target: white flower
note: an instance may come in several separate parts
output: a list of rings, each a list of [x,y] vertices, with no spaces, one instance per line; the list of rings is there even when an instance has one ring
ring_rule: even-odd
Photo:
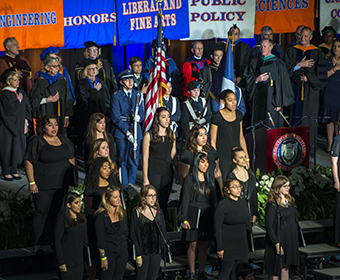
[[[263,180],[268,180],[269,178],[269,176],[268,175],[264,175],[260,178]]]

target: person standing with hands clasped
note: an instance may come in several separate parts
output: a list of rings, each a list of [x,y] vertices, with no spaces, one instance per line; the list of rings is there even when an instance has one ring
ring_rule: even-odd
[[[264,268],[270,279],[275,280],[281,273],[281,280],[289,280],[289,269],[291,265],[295,266],[299,264],[299,249],[298,226],[298,220],[294,202],[294,200],[289,193],[290,183],[287,177],[279,174],[274,180],[272,186],[273,192],[269,193],[265,212],[266,242],[266,246],[264,260]],[[277,215],[279,210],[280,214],[280,226],[278,231],[278,222]],[[281,263],[283,267],[279,267]]]
[[[124,70],[118,75],[122,89],[120,90],[111,97],[111,119],[115,127],[114,136],[117,148],[118,166],[121,167],[121,172],[122,184],[126,186],[129,184],[135,184],[139,159],[140,147],[140,143],[143,137],[140,123],[143,122],[145,113],[144,106],[143,94],[133,89],[134,81],[133,70]],[[137,135],[134,135],[134,126],[137,126]],[[138,113],[136,116],[135,114],[138,108]]]

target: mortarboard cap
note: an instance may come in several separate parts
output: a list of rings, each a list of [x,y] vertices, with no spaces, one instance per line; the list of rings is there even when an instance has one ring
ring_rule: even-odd
[[[54,53],[58,54],[59,52],[58,48],[51,46],[50,47],[44,50],[40,55],[40,58],[42,62],[46,57],[48,55],[52,53]]]

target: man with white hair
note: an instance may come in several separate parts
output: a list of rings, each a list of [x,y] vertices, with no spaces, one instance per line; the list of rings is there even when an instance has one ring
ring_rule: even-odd
[[[4,44],[5,49],[6,53],[0,57],[0,75],[7,69],[14,67],[19,76],[20,81],[19,88],[24,90],[28,95],[33,86],[34,80],[32,73],[31,65],[27,59],[19,55],[19,44],[15,37],[10,37],[5,39]]]

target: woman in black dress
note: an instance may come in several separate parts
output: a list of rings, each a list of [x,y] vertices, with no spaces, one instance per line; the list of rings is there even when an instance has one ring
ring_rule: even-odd
[[[222,173],[222,178],[224,182],[228,174],[232,168],[232,164],[230,152],[233,147],[241,147],[245,152],[248,160],[247,146],[243,135],[242,124],[242,113],[236,109],[236,97],[235,93],[230,90],[223,90],[219,95],[220,99],[224,105],[224,108],[219,111],[212,117],[211,124],[211,129],[210,133],[211,139],[211,146],[215,148],[219,156],[219,166]]]
[[[101,113],[97,112],[97,113],[92,114],[88,122],[87,130],[85,135],[84,148],[84,158],[85,164],[91,157],[91,152],[93,148],[93,144],[95,140],[100,139],[105,139],[109,146],[110,157],[113,161],[114,160],[115,154],[115,144],[114,139],[110,133],[106,134],[106,124],[105,115]]]
[[[73,176],[71,165],[75,166],[75,157],[73,145],[69,139],[63,136],[58,135],[58,120],[57,116],[47,115],[41,119],[39,134],[30,140],[24,159],[25,161],[26,172],[29,183],[29,190],[32,194],[35,210],[33,220],[34,252],[38,254],[43,253],[41,249],[41,238],[46,220],[48,217],[48,226],[52,234],[55,220],[62,204],[63,199],[68,191],[68,187],[72,181]]]
[[[162,231],[165,238],[166,238],[166,231],[165,222],[163,214],[159,208],[156,189],[150,185],[146,185],[141,188],[140,194],[137,207],[133,210],[131,218],[131,229],[130,233],[132,242],[135,246],[136,256],[136,268],[137,280],[156,280],[159,270],[161,259],[161,251],[163,240],[156,224],[157,223]]]
[[[281,272],[281,279],[285,280],[289,280],[289,267],[292,265],[299,265],[299,251],[298,228],[298,220],[293,198],[289,193],[290,183],[287,177],[279,174],[274,180],[272,186],[274,193],[269,193],[265,212],[266,240],[266,246],[264,260],[264,269],[271,279],[277,279]],[[280,222],[280,231],[277,230],[277,213],[279,209],[281,217]],[[280,258],[282,258],[282,267],[280,272]]]
[[[84,60],[80,65],[80,67],[84,67],[83,74],[82,78],[78,82],[75,93],[76,93],[77,102],[78,120],[78,128],[81,133],[85,132],[86,127],[91,115],[97,112],[101,113],[108,117],[110,116],[110,93],[108,88],[105,82],[101,79],[97,78],[98,72],[98,59],[94,60]]]
[[[199,269],[198,280],[206,279],[206,276],[204,272],[205,268],[207,253],[207,241],[213,239],[213,212],[217,203],[215,188],[213,183],[210,179],[210,175],[208,171],[209,162],[207,154],[203,153],[197,153],[194,157],[189,173],[184,180],[181,203],[179,210],[179,215],[178,219],[183,225],[183,229],[185,229],[185,239],[189,242],[189,246],[187,254],[190,271],[190,279],[196,279],[195,269],[196,247],[198,250]],[[187,221],[188,207],[190,206],[199,207],[201,210],[200,220],[198,229],[191,229],[191,224]]]
[[[188,175],[190,167],[193,161],[195,153],[202,152],[208,154],[209,164],[209,168],[210,178],[215,178],[218,183],[219,187],[217,185],[218,193],[220,196],[223,185],[221,173],[218,162],[218,155],[215,149],[210,145],[208,141],[208,137],[206,129],[204,126],[205,125],[197,124],[196,123],[190,131],[187,138],[184,151],[182,151],[179,162],[179,176],[182,187],[184,178]]]
[[[0,159],[4,180],[11,181],[15,179],[22,179],[17,173],[17,165],[21,163],[24,157],[26,145],[26,140],[25,135],[28,131],[28,123],[31,119],[30,105],[27,94],[23,90],[19,89],[19,77],[14,67],[5,70],[1,76],[0,80],[4,87],[0,93],[0,140],[1,144],[0,155]]]
[[[238,147],[234,147],[231,152],[231,156],[235,167],[232,172],[228,174],[228,178],[232,179],[236,179],[240,182],[242,186],[242,190],[240,198],[247,201],[248,208],[252,223],[256,222],[256,217],[258,213],[258,200],[257,195],[256,180],[254,172],[249,169],[246,169],[247,162],[247,158],[245,153],[242,149]]]
[[[172,161],[175,157],[176,153],[176,142],[175,133],[170,128],[170,115],[168,111],[165,107],[161,107],[156,110],[154,119],[150,129],[145,135],[143,141],[143,185],[150,185],[154,186],[159,197],[160,205],[164,213],[166,213],[167,205],[172,186],[173,178]]]
[[[101,269],[100,280],[122,280],[124,275],[128,258],[127,240],[128,236],[128,229],[126,213],[121,203],[120,194],[120,189],[116,187],[108,187],[104,193],[100,207],[95,214],[95,227],[97,242],[97,246],[100,257],[100,265]]]
[[[220,201],[216,209],[214,217],[215,234],[216,238],[217,254],[221,261],[221,268],[218,276],[218,280],[222,280],[227,279],[236,280],[235,271],[237,264],[245,262],[248,262],[248,246],[247,231],[251,231],[250,218],[247,205],[244,199],[240,199],[242,188],[241,183],[236,179],[227,179],[224,185],[223,191],[224,199]]]
[[[54,230],[56,259],[58,266],[57,272],[60,280],[82,280],[84,267],[83,262],[83,258],[84,244],[88,244],[86,225],[86,219],[81,210],[81,200],[80,195],[74,192],[69,192],[66,196],[63,203],[60,214],[57,219]]]

